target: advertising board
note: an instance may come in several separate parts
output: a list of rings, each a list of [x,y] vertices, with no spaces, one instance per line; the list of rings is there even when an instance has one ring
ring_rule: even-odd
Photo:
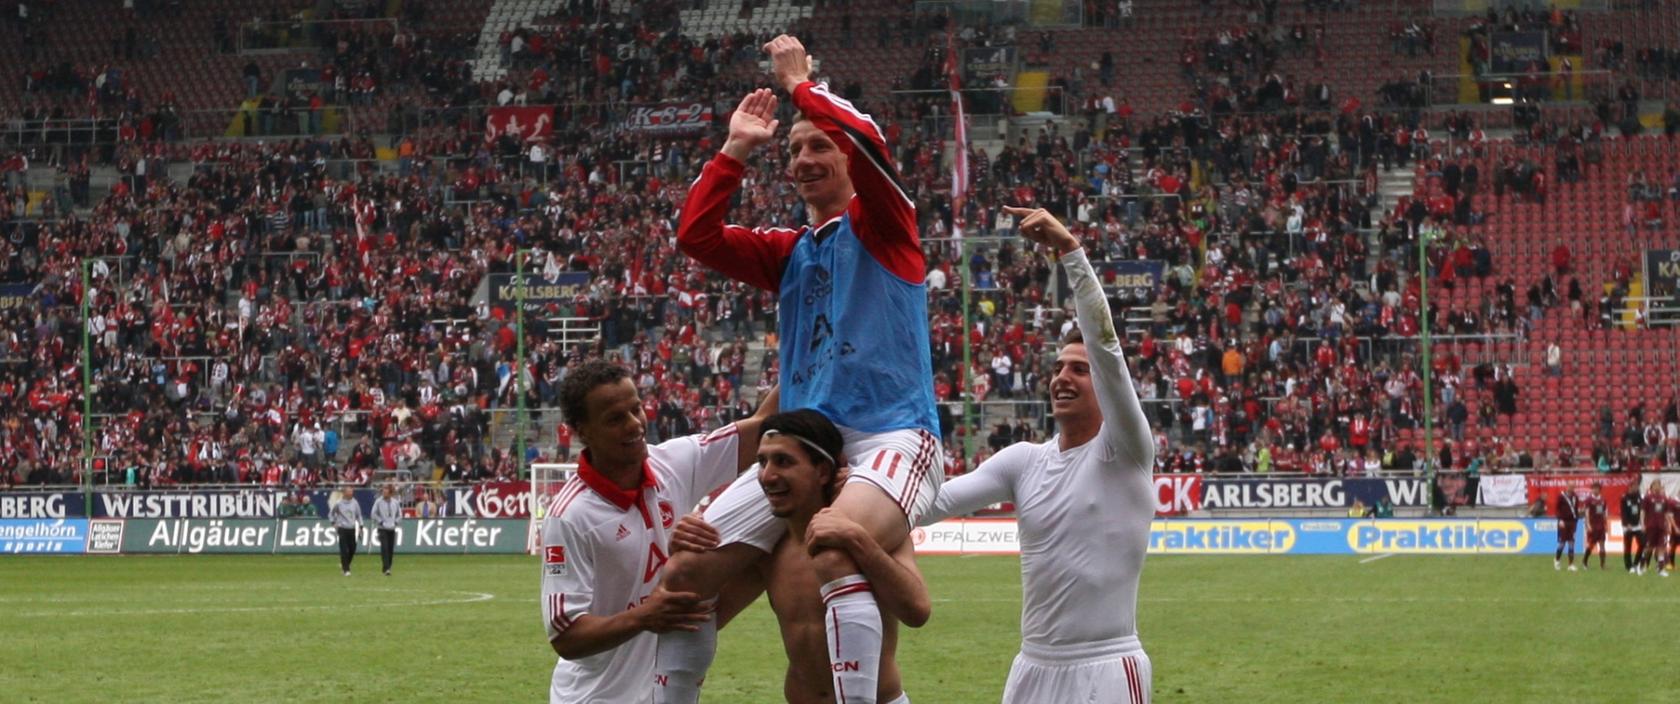
[[[88,529],[88,520],[79,518],[65,519],[0,519],[0,554],[81,554],[85,552]]]
[[[1356,555],[1379,554],[1484,555],[1549,555],[1557,548],[1555,521],[1550,519],[1330,519],[1187,519],[1155,520],[1151,526],[1148,547],[1150,555]],[[919,554],[1019,554],[1018,525],[1013,519],[970,519],[944,521],[912,531],[912,540]]]
[[[137,519],[126,521],[116,532],[124,554],[172,553],[189,554],[222,553],[257,553],[274,554],[337,553],[337,535],[330,522],[314,519],[250,520],[235,519]],[[406,520],[397,531],[398,553],[443,554],[525,553],[528,521],[516,519],[474,519],[448,518]],[[371,527],[364,526],[358,533],[358,543],[364,548],[377,549],[377,536]]]

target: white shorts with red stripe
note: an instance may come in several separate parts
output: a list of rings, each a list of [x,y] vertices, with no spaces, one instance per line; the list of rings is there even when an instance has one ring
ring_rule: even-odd
[[[1003,704],[1037,704],[1047,702],[1122,704],[1147,704],[1150,700],[1152,673],[1150,662],[1136,636],[1114,640],[1065,646],[1046,646],[1024,643],[1011,668],[1002,698]]]
[[[845,459],[849,466],[850,480],[874,485],[892,498],[904,513],[908,527],[913,529],[918,521],[932,506],[944,477],[943,449],[935,436],[923,430],[913,429],[874,433],[854,431],[841,426]],[[758,470],[756,465],[741,476],[707,506],[702,518],[719,531],[722,545],[745,543],[769,553],[786,530],[785,523],[772,515],[757,478]]]
[[[944,460],[943,449],[937,437],[923,430],[903,430],[880,433],[864,433],[841,427],[850,474],[848,481],[861,481],[874,485],[893,498],[905,515],[908,527],[913,530],[921,519],[931,508],[944,479]]]

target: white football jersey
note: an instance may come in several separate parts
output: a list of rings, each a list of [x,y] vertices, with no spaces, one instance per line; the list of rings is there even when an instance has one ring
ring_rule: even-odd
[[[1075,295],[1075,307],[1089,359],[1093,386],[1104,421],[1095,439],[1061,452],[1059,435],[1044,443],[1018,443],[1003,450],[969,473],[946,482],[923,525],[1005,501],[1015,502],[1019,529],[1023,591],[1021,631],[1026,645],[1057,646],[1106,641],[1135,635],[1137,591],[1154,511],[1153,480],[1154,444],[1143,409],[1137,397],[1100,284],[1082,250],[1061,257]]]
[[[552,499],[542,525],[542,618],[551,640],[584,615],[609,617],[632,608],[644,601],[660,582],[671,529],[678,517],[692,510],[704,495],[734,479],[738,470],[738,430],[732,423],[709,434],[682,437],[649,448],[642,485],[636,490],[625,490],[613,484],[590,465],[587,452],[580,459],[576,475]],[[550,702],[652,702],[657,636],[644,632],[614,649],[575,660],[559,659],[551,677]]]

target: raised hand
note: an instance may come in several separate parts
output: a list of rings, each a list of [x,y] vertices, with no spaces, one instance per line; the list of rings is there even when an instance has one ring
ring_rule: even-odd
[[[1046,210],[1041,208],[1037,209],[1003,206],[1003,210],[1019,220],[1019,228],[1023,236],[1031,241],[1050,247],[1057,257],[1079,249],[1081,245],[1068,229]]]
[[[772,139],[779,124],[775,116],[779,101],[770,89],[762,88],[746,94],[730,118],[728,136],[722,151],[740,161],[745,161],[752,150]]]
[[[764,45],[763,50],[770,55],[772,68],[777,84],[790,94],[800,85],[808,80],[811,72],[810,60],[801,42],[795,37],[784,34],[776,37]]]
[[[766,418],[779,412],[779,384],[771,387],[768,393],[761,399],[758,407],[755,412],[753,417],[760,418]]]

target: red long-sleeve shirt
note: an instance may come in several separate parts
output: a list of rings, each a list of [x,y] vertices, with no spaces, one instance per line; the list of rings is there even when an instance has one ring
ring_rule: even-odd
[[[887,269],[907,282],[920,283],[925,275],[925,263],[918,238],[914,205],[898,181],[883,134],[874,121],[821,85],[807,81],[793,91],[793,104],[847,155],[847,172],[856,194],[847,207],[853,229],[868,252]],[[787,260],[804,229],[777,227],[750,228],[724,223],[730,200],[739,187],[744,164],[720,151],[705,167],[690,189],[679,220],[678,243],[684,253],[722,274],[765,290],[778,291]]]

